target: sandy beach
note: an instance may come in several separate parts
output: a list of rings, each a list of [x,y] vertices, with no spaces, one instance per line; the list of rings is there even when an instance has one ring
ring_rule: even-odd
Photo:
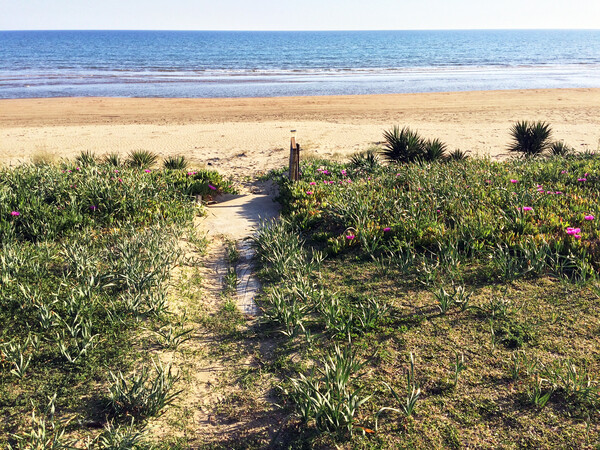
[[[284,165],[288,159],[290,129],[297,129],[298,140],[307,153],[328,157],[345,157],[381,141],[382,131],[394,125],[409,126],[426,137],[439,138],[447,143],[450,150],[459,148],[477,155],[505,158],[510,126],[517,120],[544,120],[552,125],[555,139],[564,141],[579,150],[597,150],[600,144],[600,89],[551,89],[546,90],[491,91],[384,95],[219,99],[95,98],[63,98],[0,100],[0,162],[8,166],[41,158],[56,159],[73,157],[85,149],[100,155],[115,151],[125,155],[132,150],[147,149],[163,156],[183,154],[196,165],[207,165],[229,174],[250,175]]]

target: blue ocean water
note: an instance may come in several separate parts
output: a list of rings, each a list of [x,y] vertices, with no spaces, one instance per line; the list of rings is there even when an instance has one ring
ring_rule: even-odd
[[[600,30],[474,30],[467,31],[230,32],[188,31],[20,31],[0,32],[0,98],[84,96],[142,97],[236,97],[359,94],[571,87],[600,87]]]

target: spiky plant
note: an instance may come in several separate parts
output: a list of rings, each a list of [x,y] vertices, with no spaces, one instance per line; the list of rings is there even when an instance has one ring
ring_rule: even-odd
[[[423,160],[430,162],[443,160],[446,156],[447,145],[437,138],[433,139],[429,139],[424,142],[424,153]]]
[[[452,161],[460,161],[465,160],[469,158],[466,152],[459,149],[456,149],[448,154],[447,159],[447,160]]]
[[[510,131],[513,141],[507,150],[514,152],[521,153],[523,157],[531,158],[542,154],[550,145],[550,139],[552,132],[550,125],[545,122],[535,122],[521,121],[514,124]]]
[[[403,163],[408,163],[423,159],[424,155],[424,142],[417,132],[411,130],[407,126],[401,129],[396,125],[390,130],[384,131],[383,135],[385,142],[382,153],[390,162]]]
[[[351,157],[350,161],[350,165],[355,169],[371,171],[380,166],[378,151],[374,149],[368,149],[368,150],[355,154]]]
[[[127,161],[129,166],[138,168],[147,169],[154,165],[158,159],[158,155],[152,152],[145,150],[134,150],[128,155],[128,159]]]
[[[554,141],[550,146],[550,151],[553,156],[567,156],[573,153],[574,149],[573,148],[568,146],[564,141]]]
[[[96,160],[96,155],[91,151],[82,151],[75,159],[78,164],[83,167],[92,166],[96,165],[97,161]]]
[[[163,160],[163,166],[165,169],[178,170],[182,170],[187,168],[188,162],[184,156],[169,156]]]
[[[122,161],[120,156],[118,153],[114,152],[115,153],[111,153],[104,156],[104,163],[111,166],[115,167],[119,167],[122,165]]]

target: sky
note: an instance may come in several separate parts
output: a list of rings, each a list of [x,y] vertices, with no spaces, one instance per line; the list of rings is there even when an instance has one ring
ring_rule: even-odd
[[[600,0],[142,0],[0,0],[0,30],[103,29],[142,30],[323,30],[490,29],[535,28],[600,29]]]

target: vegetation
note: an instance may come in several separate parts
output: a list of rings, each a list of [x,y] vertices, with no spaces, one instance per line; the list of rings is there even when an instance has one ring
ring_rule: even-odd
[[[511,130],[511,134],[513,141],[509,147],[509,151],[519,153],[524,157],[529,158],[539,156],[550,147],[551,143],[550,139],[552,132],[550,125],[544,122],[535,122],[521,121],[514,124]]]
[[[160,415],[176,396],[178,376],[169,368],[134,349],[144,326],[166,330],[172,320],[167,299],[167,283],[173,266],[183,261],[177,242],[201,207],[196,201],[196,195],[232,191],[231,185],[215,172],[195,172],[155,171],[123,167],[115,160],[100,164],[92,154],[84,153],[75,161],[58,165],[38,164],[0,170],[0,322],[5,325],[0,329],[0,447],[29,448],[64,448],[77,438],[80,446],[87,442],[88,448],[129,448],[126,443],[140,442],[144,423],[148,417]],[[166,344],[176,346],[186,339],[186,332],[175,326],[173,333],[164,332]],[[136,427],[132,429],[131,418],[136,418]],[[105,427],[101,435],[94,430]]]
[[[518,159],[502,162],[478,159],[386,166],[313,160],[302,167],[303,180],[292,184],[284,177],[278,178],[284,219],[277,223],[265,223],[254,239],[266,286],[260,305],[263,310],[262,333],[277,342],[277,351],[264,363],[279,378],[280,405],[297,419],[284,429],[279,440],[300,447],[382,448],[501,447],[585,447],[597,442],[600,429],[600,366],[593,356],[600,350],[597,337],[599,287],[597,277],[600,266],[598,207],[600,163],[592,154],[544,159]]]

